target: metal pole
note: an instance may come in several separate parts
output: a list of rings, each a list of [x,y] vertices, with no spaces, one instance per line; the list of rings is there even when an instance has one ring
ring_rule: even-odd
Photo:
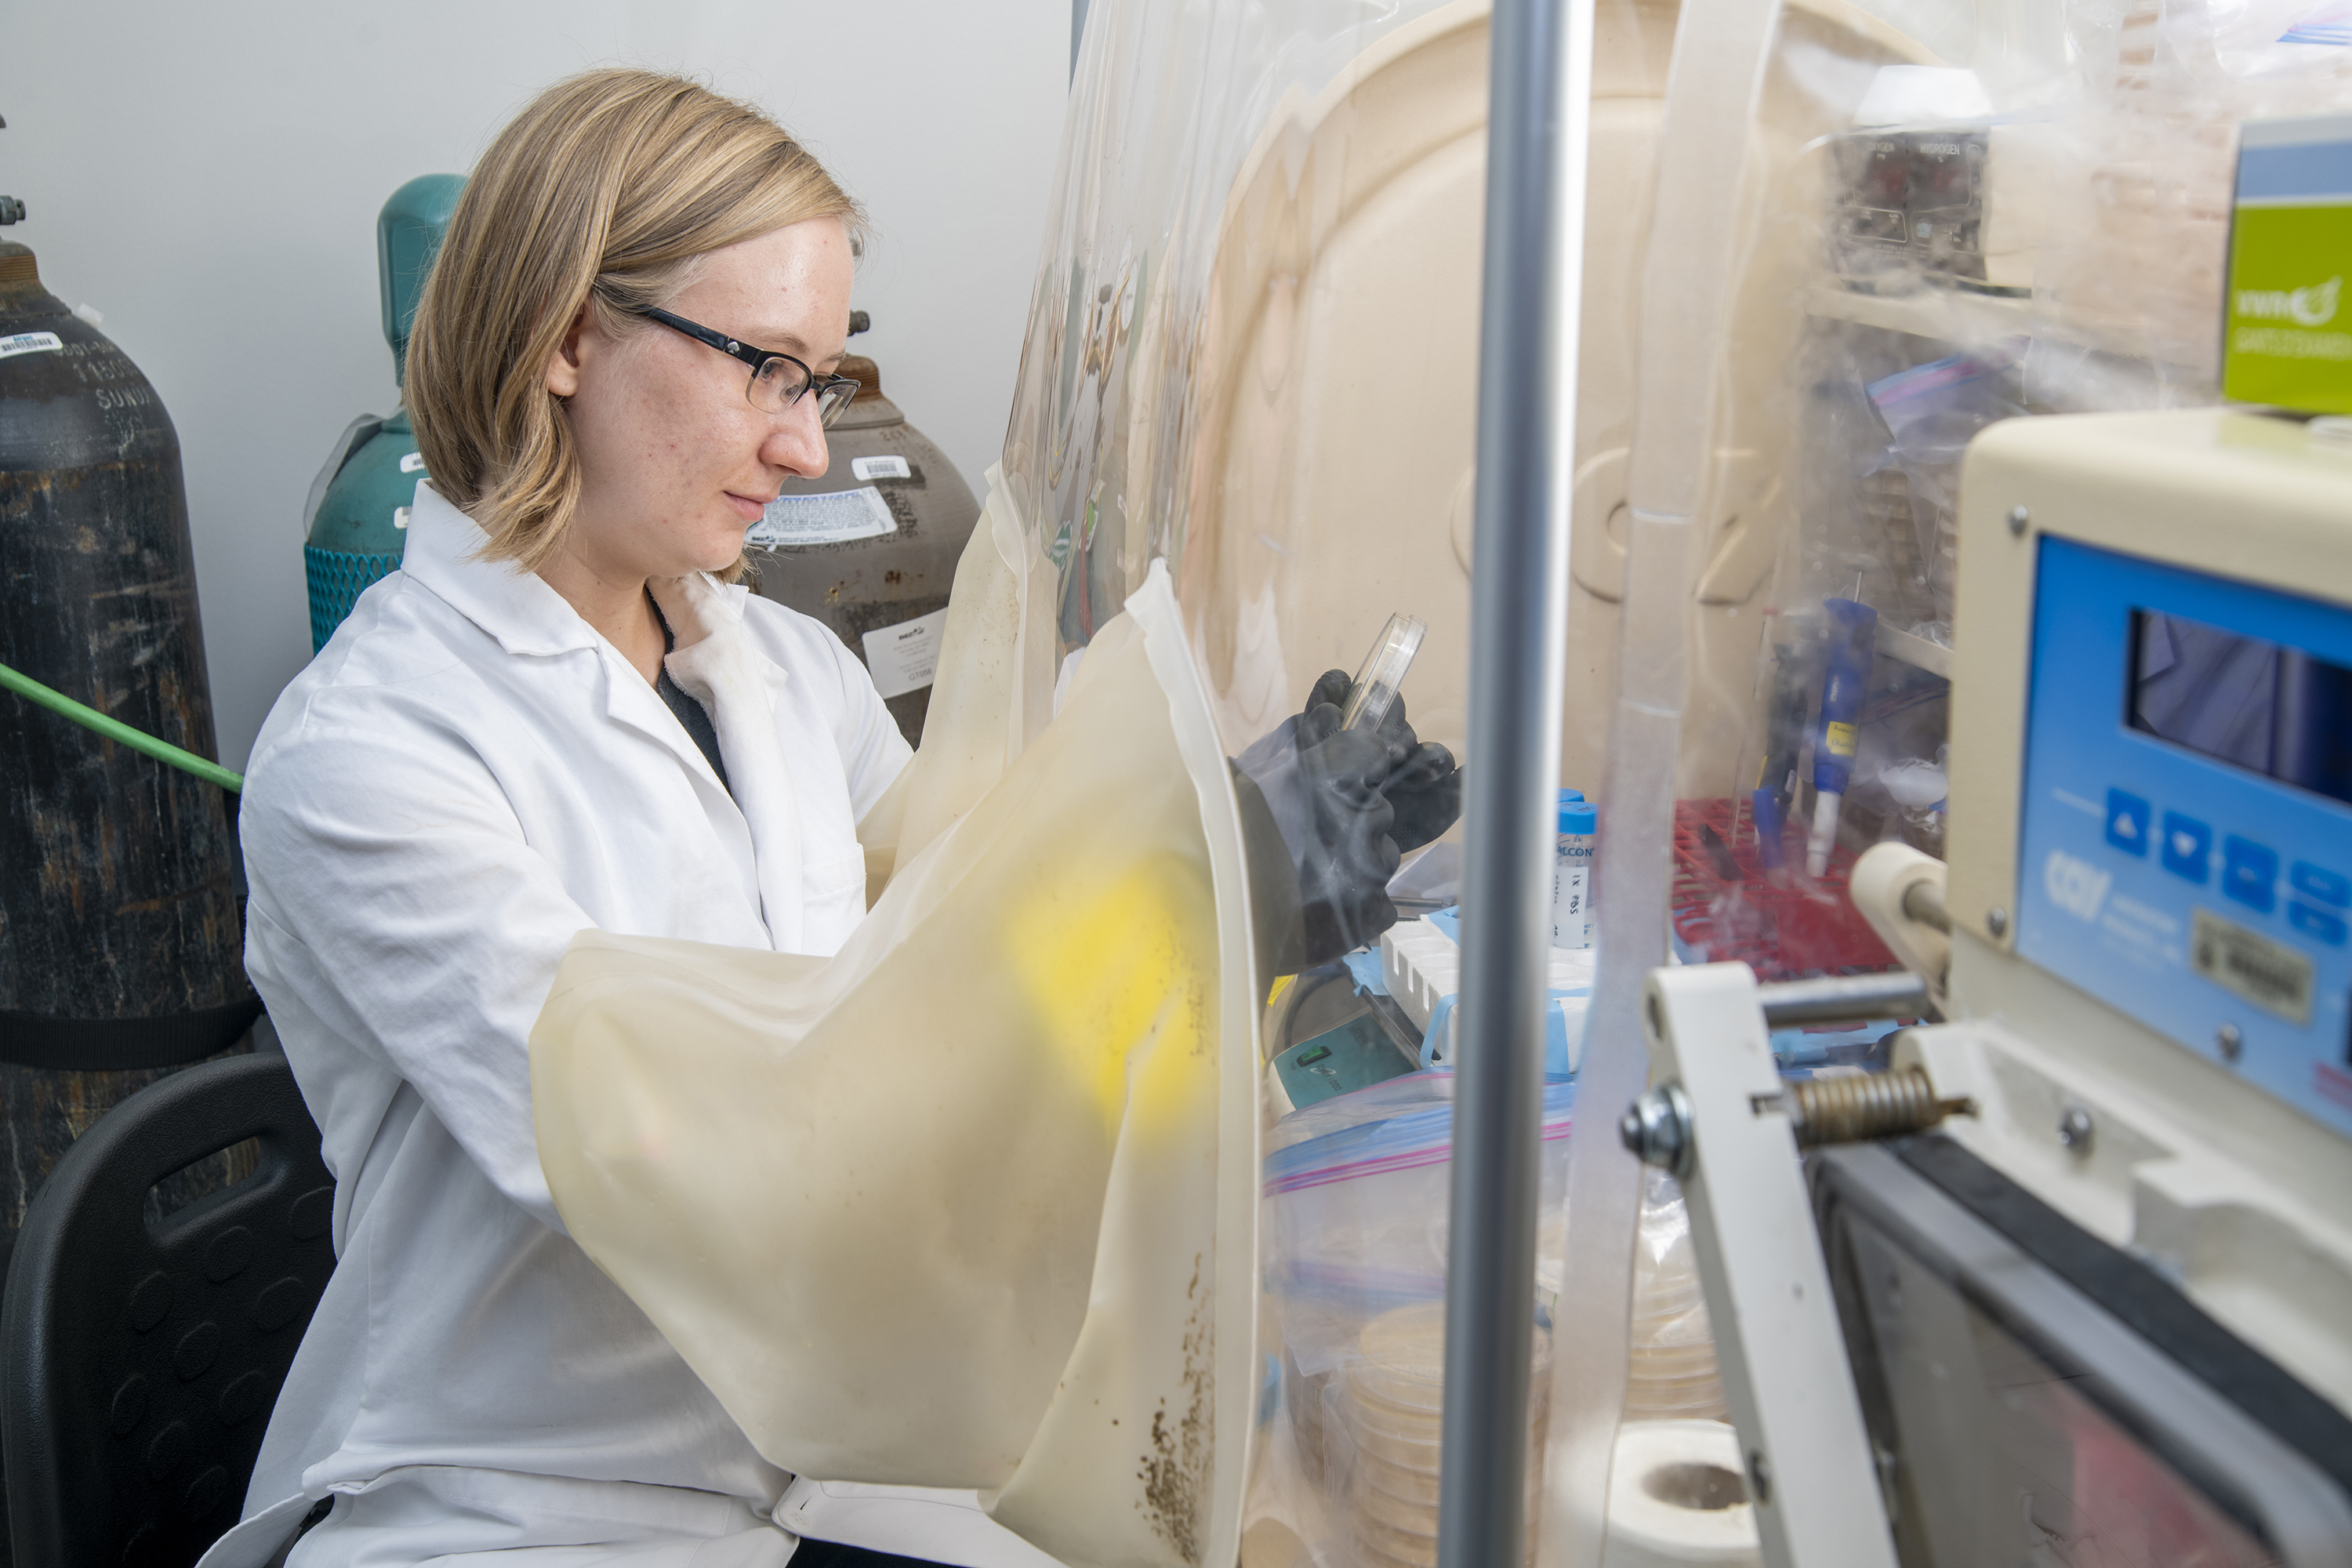
[[[1475,525],[1460,1043],[1455,1083],[1439,1568],[1519,1568],[1528,1541],[1528,1414],[1551,865],[1563,693],[1569,518],[1593,0],[1497,0],[1493,8]]]
[[[1932,1007],[1926,980],[1904,969],[1883,973],[1822,977],[1759,985],[1759,993],[1768,1027],[1774,1029],[1823,1023],[1855,1022],[1891,1016],[1919,1016]]]

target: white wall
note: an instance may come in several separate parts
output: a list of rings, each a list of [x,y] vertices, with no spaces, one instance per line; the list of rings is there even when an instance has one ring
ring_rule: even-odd
[[[396,394],[378,313],[373,218],[394,187],[422,172],[465,172],[499,126],[551,79],[593,64],[629,63],[686,71],[770,109],[866,204],[877,230],[853,297],[876,323],[855,345],[879,362],[888,391],[980,489],[1004,432],[1066,97],[1069,0],[413,0],[398,7],[273,0],[194,6],[178,0],[0,0],[0,189],[28,204],[29,221],[0,233],[34,247],[47,285],[70,305],[88,302],[160,391],[182,439],[221,760],[240,768],[272,700],[310,655],[299,521],[305,496],[331,441],[355,414],[387,412]]]

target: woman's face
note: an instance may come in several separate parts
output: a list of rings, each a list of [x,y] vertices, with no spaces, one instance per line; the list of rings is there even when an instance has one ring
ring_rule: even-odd
[[[751,365],[651,321],[616,337],[606,334],[586,311],[546,370],[548,388],[564,398],[582,467],[583,493],[563,551],[601,578],[616,582],[722,569],[740,557],[746,531],[789,478],[818,478],[827,470],[827,448],[814,394],[772,415],[754,407],[747,397]],[[807,363],[820,378],[835,371],[845,350],[852,269],[847,236],[839,221],[826,217],[793,225],[709,255],[694,281],[667,307],[671,312],[759,348],[788,353]]]

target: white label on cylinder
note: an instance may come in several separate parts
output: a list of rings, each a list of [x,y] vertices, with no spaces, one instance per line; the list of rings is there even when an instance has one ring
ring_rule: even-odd
[[[404,474],[423,471],[425,465],[420,453],[412,452],[400,458],[399,472]]]
[[[897,524],[878,489],[869,487],[832,492],[780,496],[769,504],[761,519],[747,531],[746,545],[772,549],[880,537],[897,531]]]
[[[0,360],[21,353],[60,351],[63,345],[58,334],[45,331],[0,336]]]
[[[879,694],[887,700],[929,686],[934,679],[947,613],[944,608],[931,614],[863,635],[862,642],[869,671]]]
[[[911,469],[906,458],[897,455],[883,455],[854,458],[851,465],[853,476],[861,482],[883,479],[908,479],[911,477]]]
[[[1557,834],[1552,888],[1551,947],[1565,949],[1583,949],[1591,946],[1591,881],[1595,839],[1594,834]]]

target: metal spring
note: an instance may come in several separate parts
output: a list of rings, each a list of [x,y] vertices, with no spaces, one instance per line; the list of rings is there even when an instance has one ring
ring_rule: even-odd
[[[1800,1148],[1874,1140],[1919,1132],[1938,1123],[1948,1114],[1974,1114],[1971,1100],[1939,1099],[1926,1071],[1916,1067],[1885,1072],[1811,1079],[1784,1086],[1795,1141]]]

